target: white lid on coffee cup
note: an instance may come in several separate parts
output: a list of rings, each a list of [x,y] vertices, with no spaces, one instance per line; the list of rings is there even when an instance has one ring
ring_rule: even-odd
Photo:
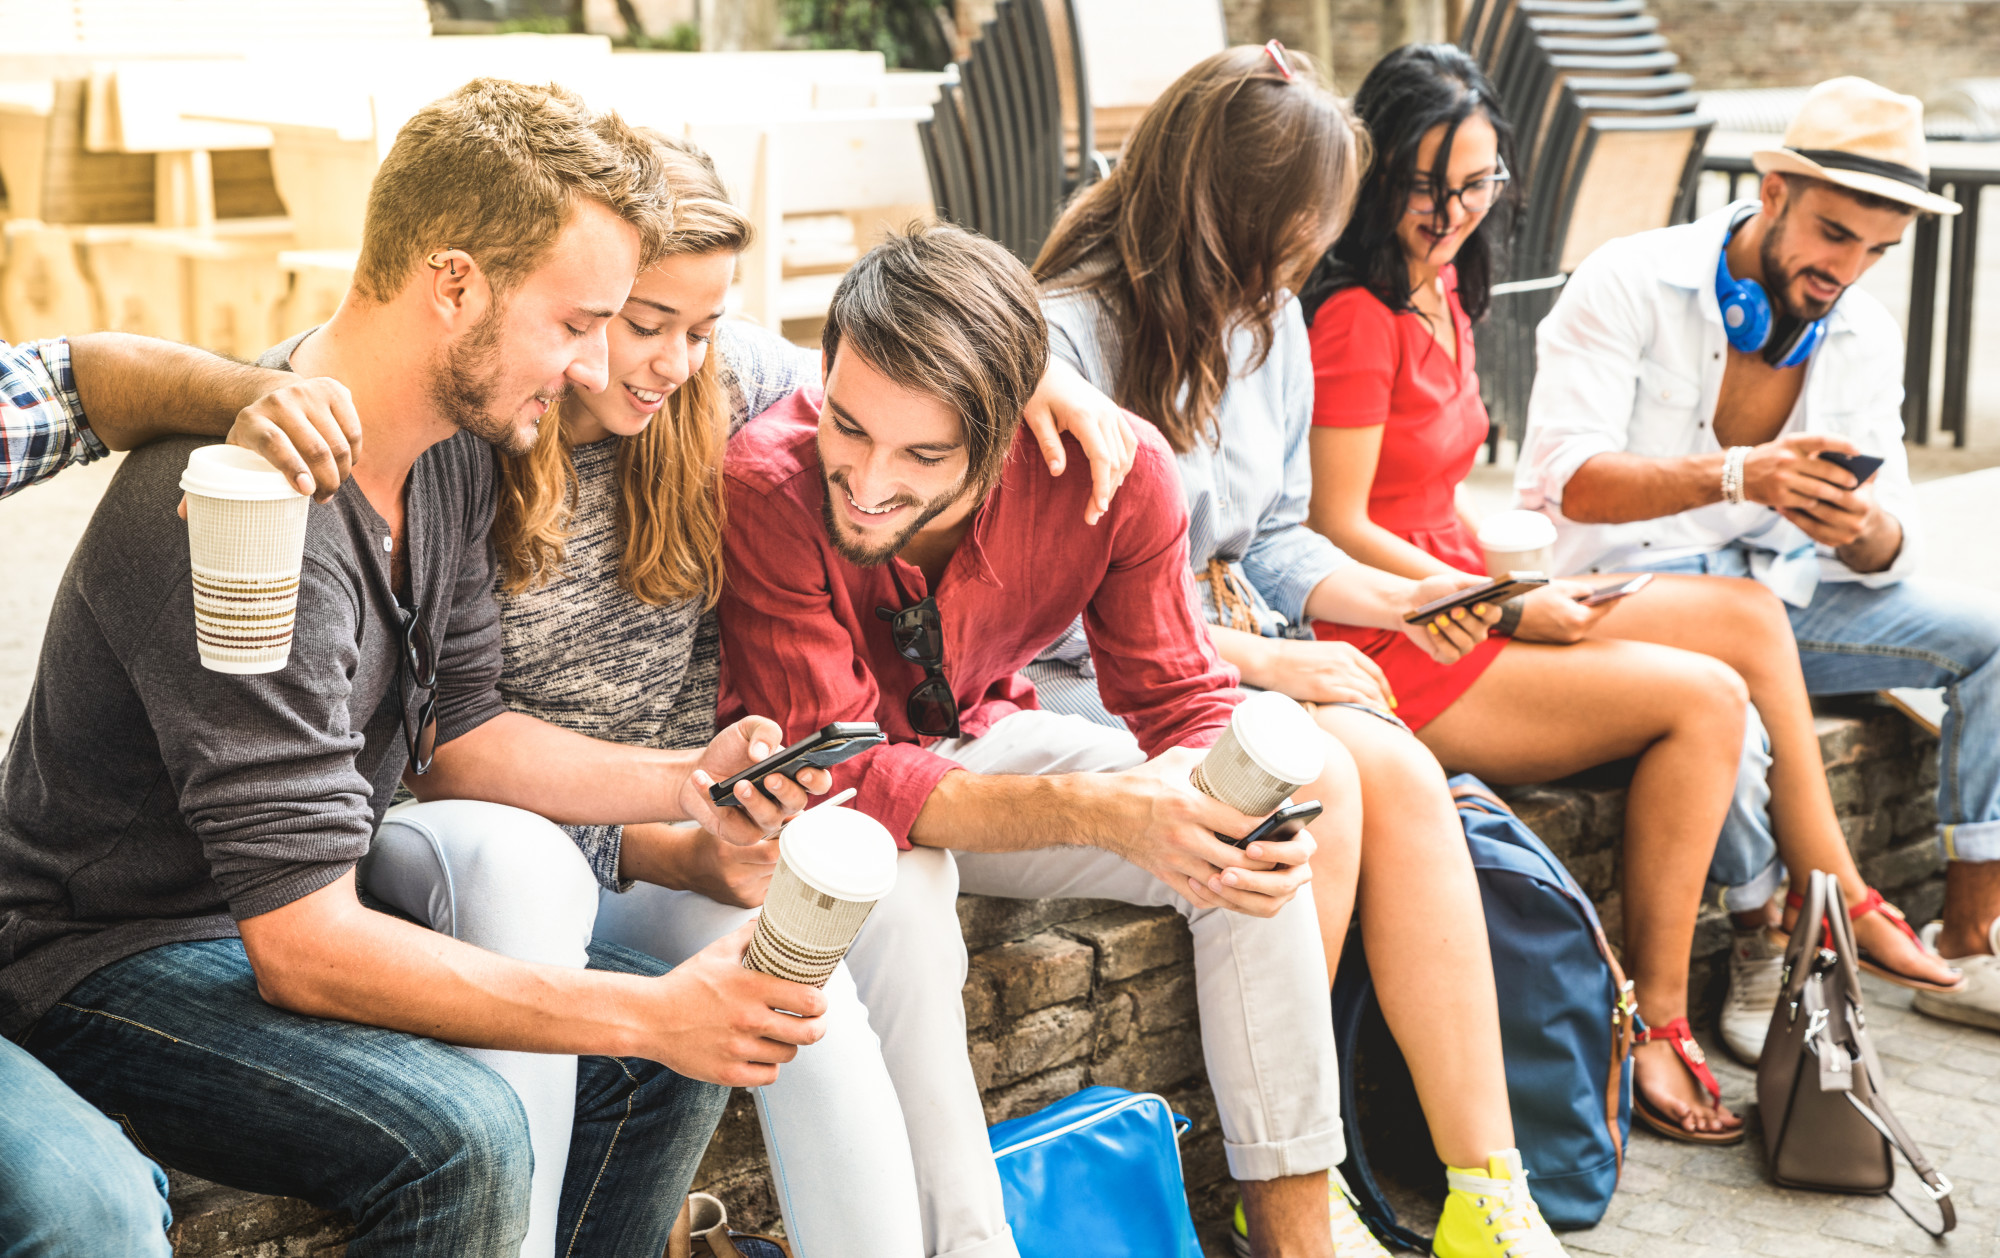
[[[1557,528],[1547,516],[1539,512],[1520,510],[1510,510],[1495,514],[1481,523],[1477,535],[1478,544],[1484,549],[1502,552],[1523,552],[1553,546],[1557,539]]]
[[[297,498],[301,496],[296,485],[259,454],[227,443],[197,447],[191,454],[179,485],[184,492],[210,498],[241,501],[259,501]]]
[[[1316,779],[1324,769],[1324,738],[1314,719],[1295,700],[1275,691],[1253,691],[1232,714],[1231,728],[1239,747],[1259,769],[1279,780],[1301,786]]]
[[[878,821],[856,810],[835,806],[821,806],[803,812],[786,826],[779,838],[781,856],[794,874],[815,890],[845,901],[876,901],[890,893],[896,881],[898,848],[892,836]]]

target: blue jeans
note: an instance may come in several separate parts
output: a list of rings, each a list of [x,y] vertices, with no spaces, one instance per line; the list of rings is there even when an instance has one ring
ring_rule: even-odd
[[[135,1258],[168,1258],[166,1180],[160,1169],[140,1154],[113,1122],[84,1101],[43,1065],[13,1043],[0,1038],[0,1258],[91,1258],[113,1254]]]
[[[73,989],[27,1036],[24,1045],[90,1102],[120,1121],[143,1150],[168,1165],[244,1190],[297,1197],[349,1214],[358,1229],[347,1255],[436,1255],[440,1258],[517,1258],[526,1231],[532,1158],[525,1114],[512,1089],[488,1067],[437,1041],[395,1031],[292,1014],[263,1002],[239,940],[161,946],[100,969]],[[580,1059],[575,1123],[559,1215],[564,1254],[597,1255],[660,1254],[728,1095],[724,1088],[689,1080],[650,1060],[598,1056]],[[593,946],[591,968],[656,975],[667,967],[626,949]]]
[[[1941,845],[1946,859],[1974,861],[2000,860],[2000,597],[1975,589],[1915,578],[1874,590],[1855,582],[1821,582],[1808,608],[1788,608],[1808,691],[1819,696],[1901,688],[1944,689],[1947,707],[1941,738],[1937,807]],[[1710,872],[1711,882],[1723,886],[1725,907],[1743,912],[1763,904],[1778,884],[1779,865],[1768,814],[1768,741],[1753,711],[1745,762]],[[1661,572],[1748,576],[1748,558],[1742,547],[1731,547],[1711,554],[1649,566]]]

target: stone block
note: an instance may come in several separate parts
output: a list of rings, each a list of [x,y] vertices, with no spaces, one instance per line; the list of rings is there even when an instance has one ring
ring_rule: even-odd
[[[1144,1034],[1199,1024],[1194,976],[1191,966],[1145,976],[1132,982],[1128,990],[1135,1003],[1134,1026]]]
[[[1114,992],[1101,997],[1095,1004],[1094,1056],[1101,1058],[1130,1038],[1134,1030],[1135,998],[1131,992]]]
[[[1089,1085],[1088,1067],[1081,1062],[1023,1080],[1008,1087],[989,1090],[983,1096],[986,1118],[989,1125],[1032,1113]]]
[[[723,1116],[698,1168],[695,1181],[696,1185],[737,1181],[748,1175],[765,1173],[767,1165],[761,1131],[752,1095],[748,1089],[733,1089]]]
[[[968,1032],[975,1032],[989,1025],[998,1013],[999,997],[991,974],[981,970],[977,954],[971,959],[966,983],[961,992]]]
[[[1091,1072],[1092,1082],[1139,1091],[1159,1091],[1205,1075],[1199,1032],[1194,1026],[1157,1034],[1135,1037],[1118,1046],[1107,1056],[1095,1061]]]
[[[1088,1006],[1079,1003],[1040,1010],[1009,1023],[994,1039],[973,1042],[970,1049],[975,1075],[982,1089],[1009,1085],[1025,1078],[1088,1057],[1094,1049],[1094,1018]]]
[[[957,910],[968,951],[977,952],[996,944],[1027,938],[1057,924],[1102,912],[1116,906],[1114,901],[1070,899],[1022,900],[993,897],[963,895],[958,899]]]
[[[1090,945],[1096,951],[1096,974],[1099,982],[1114,982],[1167,965],[1192,960],[1191,938],[1183,921],[1174,910],[1121,906],[1110,911],[1064,924],[1061,932]]]
[[[1885,894],[1892,890],[1911,886],[1940,875],[1943,869],[1943,859],[1939,845],[1933,840],[1926,838],[1884,852],[1862,863],[1861,870],[1869,884],[1883,890]]]
[[[168,1236],[178,1258],[333,1258],[343,1251],[353,1230],[346,1218],[297,1199],[265,1196],[229,1188],[177,1172],[169,1171],[170,1198],[173,1220]]]
[[[1836,814],[1843,817],[1856,815],[1866,811],[1867,802],[1862,775],[1858,766],[1850,763],[1829,768],[1826,775]]]
[[[1500,792],[1520,818],[1543,840],[1558,857],[1566,860],[1589,847],[1589,807],[1575,792],[1554,787],[1540,785],[1507,789]]]
[[[1054,933],[1043,933],[1023,940],[997,945],[971,957],[971,971],[986,980],[996,994],[997,1010],[1011,1017],[1089,996],[1095,956],[1090,946]]]

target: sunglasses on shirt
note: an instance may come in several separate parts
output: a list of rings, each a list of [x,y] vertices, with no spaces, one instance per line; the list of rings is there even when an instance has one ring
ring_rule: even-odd
[[[436,655],[431,641],[422,624],[420,607],[414,603],[407,608],[397,603],[401,638],[397,658],[397,700],[412,771],[419,776],[427,773],[434,759],[437,732]],[[406,680],[423,695],[416,721],[412,724]]]
[[[927,596],[917,603],[898,611],[885,607],[876,608],[877,617],[890,623],[893,644],[901,657],[924,668],[926,676],[906,699],[906,715],[914,731],[922,737],[960,738],[958,706],[943,671],[943,638],[941,618],[934,596]]]

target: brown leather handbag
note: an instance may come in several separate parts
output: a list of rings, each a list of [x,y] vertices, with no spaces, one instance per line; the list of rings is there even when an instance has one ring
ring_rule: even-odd
[[[1879,1091],[1883,1073],[1867,1031],[1855,944],[1838,881],[1830,874],[1813,870],[1786,955],[1779,1000],[1774,1009],[1758,1071],[1757,1090],[1769,1166],[1776,1183],[1788,1187],[1889,1196],[1911,1219],[1933,1236],[1942,1236],[1956,1226],[1950,1183],[1932,1165],[1895,1116]],[[1894,1153],[1899,1152],[1920,1178],[1922,1191],[1937,1208],[1942,1225],[1933,1227],[1891,1190],[1896,1178]]]

